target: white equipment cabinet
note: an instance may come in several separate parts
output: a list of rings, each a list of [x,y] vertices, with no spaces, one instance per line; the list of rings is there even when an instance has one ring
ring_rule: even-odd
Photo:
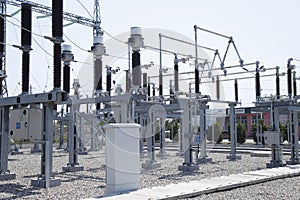
[[[276,131],[265,131],[264,134],[265,144],[270,145],[278,145],[282,142],[281,141],[280,133]]]
[[[140,125],[131,123],[127,124],[109,124],[105,126],[106,132],[106,185],[105,196],[108,196],[117,193],[138,189],[140,188],[140,155],[139,150],[140,132],[139,134]]]
[[[36,108],[25,108],[21,109],[16,109],[10,110],[10,118],[9,129],[10,137],[16,140],[30,140],[41,139],[42,131],[42,109]]]

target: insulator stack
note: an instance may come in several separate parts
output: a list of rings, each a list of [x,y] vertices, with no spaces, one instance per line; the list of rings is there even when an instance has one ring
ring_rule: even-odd
[[[0,57],[1,61],[2,61],[3,61],[4,53],[4,36],[5,38],[4,32],[5,24],[4,26],[5,21],[4,23],[4,18],[2,15],[0,18]],[[3,63],[1,62],[0,65],[0,70],[3,70]]]
[[[130,74],[129,70],[125,70],[126,72],[126,93],[129,93],[130,92],[130,88],[131,84]]]
[[[217,76],[216,83],[216,96],[217,100],[220,100],[220,83],[219,76]]]
[[[153,98],[156,94],[155,91],[155,85],[153,83],[152,94]]]
[[[134,87],[140,87],[141,83],[141,72],[140,55],[139,51],[133,51],[132,56],[132,83]]]
[[[149,97],[151,94],[151,88],[150,83],[148,83],[147,88],[147,93]]]
[[[259,72],[256,72],[255,76],[256,88],[256,100],[258,101],[260,99],[261,95],[260,80],[260,76]]]
[[[234,85],[235,93],[235,100],[237,103],[239,98],[238,93],[238,83],[236,78],[235,81]]]
[[[175,93],[179,91],[179,82],[178,78],[179,68],[178,63],[175,63],[174,66],[174,85]]]
[[[147,82],[148,78],[147,73],[143,73],[143,87],[144,89],[147,88]]]
[[[70,67],[69,65],[65,65],[63,69],[63,78],[64,76],[63,81],[63,90],[68,93],[70,93]]]
[[[97,91],[101,91],[103,89],[102,86],[102,60],[100,59],[95,59],[94,62],[95,67],[94,68],[94,90]]]
[[[3,65],[5,53],[4,54],[5,48],[4,50],[4,45],[5,39],[4,41],[5,33],[4,35],[5,30],[5,26],[4,17],[2,17],[4,16],[0,17],[0,70],[3,70]],[[0,81],[0,95],[4,94],[3,93],[2,88],[2,81]]]
[[[280,84],[279,71],[279,67],[276,67],[276,98],[279,99],[280,97]]]
[[[29,79],[30,69],[29,71],[30,65],[30,55],[29,53],[31,49],[31,34],[32,26],[31,17],[32,19],[31,5],[26,3],[22,3],[21,14],[21,27],[22,25],[21,34],[21,42],[23,54],[22,55],[22,93],[24,94],[29,92]]]
[[[53,78],[54,78],[53,82],[54,88],[59,89],[61,88],[61,47],[63,32],[63,0],[52,0],[52,34],[54,41],[54,68],[54,73]]]
[[[111,67],[107,67],[107,72],[106,83],[106,87],[107,85],[106,89],[110,97],[111,93],[111,72],[112,68]]]
[[[163,83],[162,85],[163,79],[162,72],[160,72],[159,77],[159,95],[162,96],[163,94]]]
[[[288,95],[290,99],[292,95],[292,72],[291,68],[288,67],[287,74],[288,89]]]
[[[196,94],[200,93],[200,89],[199,86],[200,82],[199,77],[199,70],[196,66],[195,71],[195,92]]]
[[[297,96],[297,83],[296,80],[297,82],[296,77],[296,71],[294,71],[293,74],[293,93],[294,97]]]

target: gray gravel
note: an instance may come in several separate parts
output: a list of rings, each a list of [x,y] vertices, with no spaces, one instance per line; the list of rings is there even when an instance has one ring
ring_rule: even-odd
[[[40,154],[30,154],[28,149],[24,149],[24,155],[13,155],[9,156],[9,169],[17,175],[17,180],[4,181],[0,182],[0,199],[81,199],[91,197],[95,197],[103,195],[105,188],[105,167],[104,162],[105,158],[105,154],[103,150],[98,152],[91,152],[87,155],[79,155],[79,163],[85,167],[85,171],[79,172],[62,173],[62,167],[67,165],[68,159],[68,154],[61,150],[54,150],[54,162],[53,170],[56,177],[62,180],[61,186],[45,189],[35,188],[30,185],[31,179],[36,179],[37,175],[40,171]],[[165,185],[173,183],[185,182],[205,178],[226,175],[265,168],[265,163],[269,162],[270,158],[263,158],[251,157],[248,155],[242,155],[242,160],[232,162],[226,160],[226,154],[210,153],[209,156],[213,158],[213,163],[200,165],[200,171],[193,173],[184,173],[177,170],[178,166],[182,164],[184,158],[175,156],[175,152],[170,151],[167,159],[157,159],[162,165],[161,169],[153,170],[141,170],[141,188]],[[193,198],[195,199],[294,199],[300,199],[299,189],[300,183],[300,177],[279,180],[218,193]],[[145,162],[146,158],[142,158],[140,163]]]

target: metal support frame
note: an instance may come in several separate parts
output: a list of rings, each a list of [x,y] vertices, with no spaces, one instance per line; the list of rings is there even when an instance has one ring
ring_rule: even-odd
[[[208,157],[207,154],[207,139],[206,122],[206,116],[207,102],[204,101],[199,103],[200,107],[200,148],[201,146],[200,153],[200,157],[197,161],[197,165],[199,163],[208,163],[212,162],[212,158]]]
[[[268,163],[266,163],[266,167],[269,168],[281,167],[285,165],[283,164],[282,159],[282,149],[280,145],[281,144],[272,144],[271,147],[271,161]],[[271,102],[271,108],[270,113],[272,117],[271,126],[271,131],[274,131],[280,134],[279,123],[279,112],[278,107],[275,107]],[[277,136],[280,137],[280,135]]]
[[[166,119],[164,118],[160,118],[159,122],[160,126],[160,150],[158,154],[156,155],[161,158],[167,158],[165,157],[169,154],[166,153],[166,145],[165,141],[166,137],[165,132],[165,125]]]
[[[74,113],[74,109],[79,109],[71,105],[70,108],[70,114],[68,122],[69,127],[68,131],[69,151],[69,161],[66,167],[62,167],[62,170],[65,172],[70,172],[83,171],[84,169],[84,167],[83,166],[79,166],[78,159],[78,149],[79,151],[78,144],[78,139],[77,122],[77,116],[75,111]]]
[[[231,149],[230,153],[226,158],[230,160],[231,161],[235,161],[241,159],[241,156],[237,155],[236,147],[237,145],[237,138],[236,121],[235,108],[236,104],[229,104],[230,108],[230,137]]]
[[[32,186],[45,188],[61,185],[61,180],[59,179],[55,179],[53,175],[52,169],[53,159],[53,127],[53,111],[54,105],[51,101],[50,103],[44,103],[43,108],[43,132],[41,144],[42,144],[41,168],[41,173],[38,175],[38,179],[31,180],[31,184]]]
[[[184,158],[184,162],[182,165],[178,166],[178,170],[183,171],[188,171],[188,172],[192,171],[199,170],[199,166],[194,162],[193,161],[192,150],[193,152],[192,145],[192,136],[193,138],[192,131],[192,111],[191,106],[192,108],[192,102],[188,100],[184,101],[183,100],[179,100],[180,104],[184,106],[183,111],[182,117],[181,118],[182,130],[182,134]]]
[[[0,108],[0,118],[1,122],[0,127],[0,150],[1,148],[0,157],[0,180],[8,180],[15,179],[16,177],[16,175],[12,173],[8,170],[8,160],[9,140],[9,107],[8,106]]]
[[[299,158],[299,145],[298,126],[298,111],[296,110],[289,110],[289,121],[290,121],[289,125],[290,141],[290,145],[291,155],[290,160],[286,161],[286,164],[292,165],[300,163]]]
[[[147,159],[145,163],[142,163],[142,168],[147,169],[156,169],[161,167],[161,163],[158,163],[155,159],[155,121],[156,117],[155,114],[155,110],[149,110],[150,117],[149,115],[148,117],[148,121],[149,119],[147,130]]]

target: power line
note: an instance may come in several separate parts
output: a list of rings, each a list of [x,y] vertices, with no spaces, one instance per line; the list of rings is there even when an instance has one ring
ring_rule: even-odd
[[[86,7],[82,4],[80,0],[77,0],[77,1],[83,8],[90,16],[92,19],[93,17]]]

